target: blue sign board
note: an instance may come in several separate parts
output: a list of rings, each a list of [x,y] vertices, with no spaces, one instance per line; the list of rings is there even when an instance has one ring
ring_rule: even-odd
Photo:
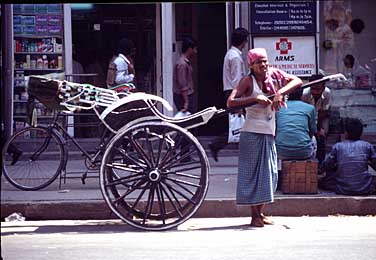
[[[252,19],[251,30],[251,34],[287,34],[285,33],[293,34],[300,33],[314,34],[316,31],[316,1],[264,1],[262,2],[251,2],[251,21]]]

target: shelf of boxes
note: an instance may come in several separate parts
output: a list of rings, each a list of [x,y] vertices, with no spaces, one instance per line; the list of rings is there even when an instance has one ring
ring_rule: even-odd
[[[63,47],[63,4],[13,4],[13,19],[14,51],[14,118],[17,122],[26,120],[26,108],[28,104],[27,99],[28,99],[27,90],[25,84],[25,77],[32,75],[41,75],[55,72],[59,73],[64,71],[63,56],[64,58]],[[52,112],[46,108],[40,103],[36,101],[32,106],[37,110],[38,118],[48,118],[52,116]]]

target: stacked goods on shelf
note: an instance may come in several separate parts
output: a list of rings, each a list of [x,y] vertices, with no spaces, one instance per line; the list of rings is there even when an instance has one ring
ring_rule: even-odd
[[[54,73],[60,73],[64,71],[63,56],[63,4],[13,4],[14,51],[14,57],[14,83],[14,120],[26,121],[31,109],[36,111],[39,117],[51,117],[53,111],[45,106],[33,97],[29,99],[26,87],[27,82],[26,77],[33,75],[42,75]]]

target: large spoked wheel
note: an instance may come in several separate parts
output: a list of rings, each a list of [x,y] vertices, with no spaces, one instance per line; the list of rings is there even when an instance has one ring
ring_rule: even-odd
[[[3,148],[3,157],[2,161],[3,173],[7,180],[16,187],[22,190],[38,190],[44,188],[53,182],[57,177],[63,167],[64,159],[63,157],[64,151],[63,145],[55,133],[48,129],[43,127],[27,127],[16,133],[10,138]]]
[[[188,131],[176,125],[165,122],[152,121],[140,123],[118,133],[110,142],[103,157],[100,173],[100,184],[102,193],[106,202],[112,211],[122,220],[134,227],[146,230],[164,230],[176,227],[188,219],[198,210],[204,199],[208,188],[209,163],[205,152],[198,140]]]

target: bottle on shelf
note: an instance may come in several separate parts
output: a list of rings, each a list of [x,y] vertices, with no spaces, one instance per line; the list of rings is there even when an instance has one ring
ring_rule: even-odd
[[[43,61],[43,67],[44,69],[48,69],[48,62],[47,55],[43,55],[42,57]]]
[[[26,55],[26,68],[30,69],[31,67],[31,57],[28,53],[28,55]]]
[[[32,69],[36,69],[37,67],[37,61],[34,57],[31,61],[30,68]]]
[[[62,69],[63,67],[63,61],[62,56],[58,56],[58,69]]]
[[[43,60],[41,56],[38,56],[37,61],[37,69],[43,69],[43,64],[44,66],[43,61]]]

